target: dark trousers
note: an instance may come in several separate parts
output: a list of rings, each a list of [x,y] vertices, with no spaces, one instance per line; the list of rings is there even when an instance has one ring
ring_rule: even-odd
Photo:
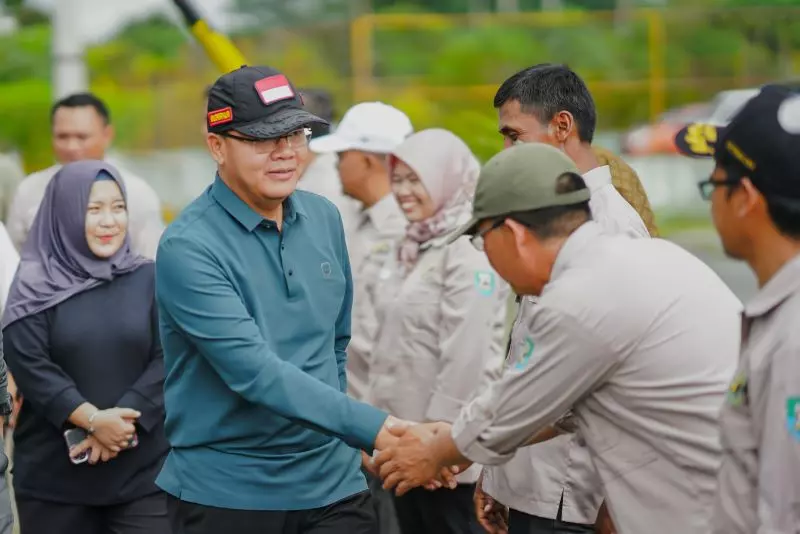
[[[135,501],[119,505],[97,507],[65,504],[29,499],[18,499],[17,504],[21,534],[49,534],[62,533],[91,534],[172,534],[167,513],[167,503],[165,494],[159,493]]]
[[[324,507],[307,510],[289,511],[258,511],[225,509],[190,503],[168,496],[168,508],[173,530],[171,534],[219,534],[223,533],[248,534],[377,534],[377,527],[374,509],[369,491],[365,491],[347,499]]]
[[[587,534],[596,532],[593,525],[585,525],[561,521],[560,518],[554,519],[550,519],[526,514],[510,508],[509,513],[509,534]]]
[[[411,490],[401,497],[395,497],[395,505],[400,526],[403,534],[486,534],[477,519],[473,503],[473,496],[475,488],[474,484],[460,484],[453,490],[443,488],[435,491],[428,491],[423,488],[418,488]]]
[[[373,476],[369,473],[364,471],[370,490],[377,517],[378,527],[379,534],[401,534],[394,503],[394,497],[392,493],[382,488],[382,480]]]

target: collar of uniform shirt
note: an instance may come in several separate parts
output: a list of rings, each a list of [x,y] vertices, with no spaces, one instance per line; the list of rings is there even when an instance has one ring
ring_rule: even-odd
[[[751,318],[761,316],[769,312],[780,305],[783,301],[796,292],[800,291],[800,255],[797,255],[783,266],[761,289],[757,294],[745,307],[744,315]]]
[[[403,217],[395,199],[393,194],[389,193],[380,200],[371,206],[364,209],[364,216],[370,220],[379,233],[395,233],[395,229],[391,227],[393,223],[398,217]]]
[[[603,166],[597,167],[589,171],[582,175],[585,182],[591,193],[593,193],[604,186],[612,184],[612,177],[610,168],[607,164]]]
[[[569,236],[564,243],[558,253],[551,273],[551,279],[556,279],[566,268],[571,258],[603,232],[601,226],[594,222],[588,221],[582,225]]]

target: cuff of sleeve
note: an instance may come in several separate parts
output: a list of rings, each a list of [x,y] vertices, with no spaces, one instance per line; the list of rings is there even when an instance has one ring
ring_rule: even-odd
[[[491,450],[483,445],[479,441],[479,437],[481,430],[477,425],[466,422],[462,416],[453,425],[451,429],[451,436],[460,453],[474,463],[485,465],[499,465],[508,462],[513,458],[515,451],[507,454],[502,454]]]
[[[157,406],[137,392],[128,390],[118,402],[117,406],[121,408],[130,408],[138,411],[142,414],[136,422],[137,425],[147,432],[151,432],[156,425],[164,420],[165,413],[163,406]]]
[[[446,395],[440,392],[434,391],[427,410],[426,417],[427,421],[441,422],[452,422],[457,419],[464,403],[460,400]]]
[[[86,401],[82,396],[75,386],[70,386],[59,393],[50,403],[46,412],[46,416],[50,422],[59,428],[63,427],[72,413],[76,409]]]
[[[350,416],[350,430],[348,440],[352,446],[365,451],[371,454],[377,437],[387,418],[388,414],[372,406],[352,399],[347,397],[351,405]]]

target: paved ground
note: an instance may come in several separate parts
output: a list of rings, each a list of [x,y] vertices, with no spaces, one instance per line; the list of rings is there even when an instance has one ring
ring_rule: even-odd
[[[749,300],[757,290],[756,280],[746,264],[727,258],[724,254],[717,236],[712,229],[702,229],[683,232],[671,235],[669,239],[690,251],[713,268],[743,302]]]

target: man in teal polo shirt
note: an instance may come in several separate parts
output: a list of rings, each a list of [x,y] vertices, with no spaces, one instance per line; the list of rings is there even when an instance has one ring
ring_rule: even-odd
[[[352,281],[340,214],[330,201],[311,193],[295,191],[300,166],[307,153],[307,126],[322,120],[304,110],[302,99],[286,76],[268,67],[244,67],[219,78],[209,92],[207,145],[219,168],[214,184],[184,210],[164,234],[158,250],[156,289],[165,364],[166,429],[172,448],[157,482],[170,496],[170,513],[176,534],[269,534],[373,534],[377,526],[361,467],[359,450],[383,449],[393,438],[386,429],[391,423],[384,412],[346,397],[345,353],[350,336]]]

